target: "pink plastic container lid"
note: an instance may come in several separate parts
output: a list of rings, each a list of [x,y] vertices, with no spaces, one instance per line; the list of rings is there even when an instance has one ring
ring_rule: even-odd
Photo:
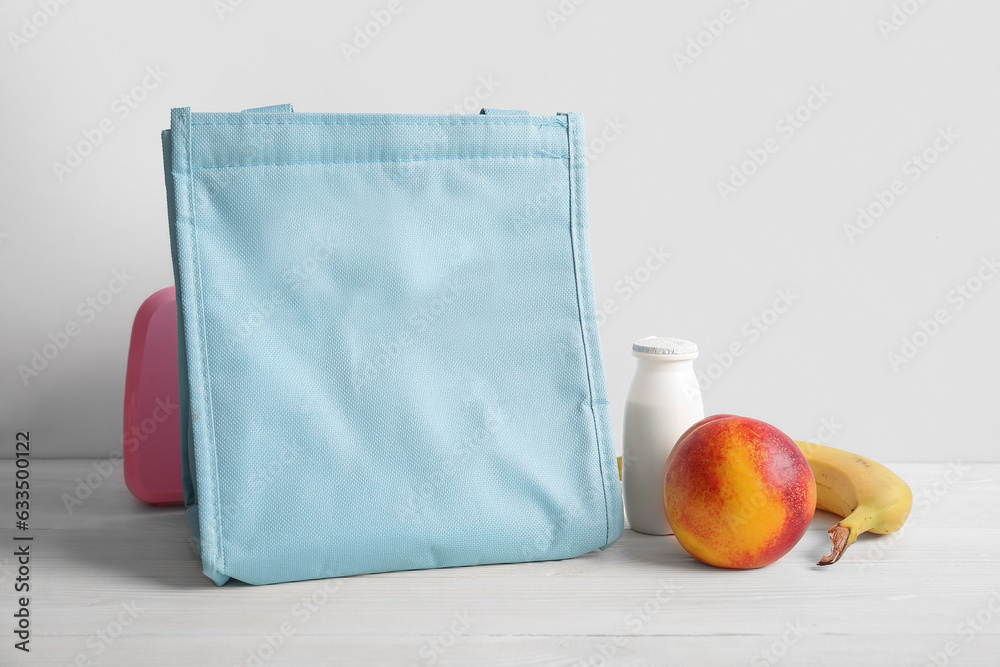
[[[177,315],[174,286],[155,292],[139,308],[132,329],[125,384],[123,448],[125,481],[130,492],[139,499],[152,504],[174,504],[183,502],[178,376]]]

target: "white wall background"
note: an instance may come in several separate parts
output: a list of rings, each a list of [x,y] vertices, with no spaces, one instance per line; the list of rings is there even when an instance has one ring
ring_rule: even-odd
[[[983,260],[1000,254],[997,199],[1000,98],[999,2],[984,0],[919,3],[915,0],[646,2],[597,0],[485,3],[451,0],[399,0],[402,11],[349,63],[339,47],[389,1],[176,0],[170,3],[5,1],[0,12],[2,75],[0,269],[4,309],[0,340],[0,430],[4,441],[29,428],[39,456],[105,456],[120,446],[124,371],[131,321],[142,300],[172,282],[159,139],[173,106],[220,112],[291,101],[298,111],[443,112],[476,92],[480,77],[499,83],[468,105],[527,109],[537,113],[584,111],[592,142],[613,122],[620,130],[590,164],[590,196],[595,278],[600,302],[615,301],[601,333],[617,427],[633,365],[629,343],[646,334],[685,336],[700,344],[699,370],[716,376],[704,390],[707,412],[730,412],[765,419],[797,438],[817,438],[885,460],[998,460],[1000,279],[978,281]],[[779,149],[724,202],[716,184],[771,137]],[[71,322],[80,330],[39,375],[24,382],[17,368]],[[850,242],[843,228],[897,179],[899,196],[869,228]],[[906,363],[894,369],[889,358],[940,308],[947,319]],[[103,123],[112,130],[71,172],[58,175],[52,165]],[[652,246],[673,256],[633,294],[615,285],[643,265]],[[94,317],[78,305],[100,295],[117,269],[134,278]],[[814,87],[832,93],[790,134],[780,119],[807,101]],[[950,127],[951,143],[924,172],[907,163]],[[673,58],[704,30],[707,20],[720,35],[701,34],[702,53],[681,69]],[[795,298],[776,320],[768,309],[783,289]],[[717,358],[736,341],[745,351],[724,370]],[[953,290],[969,282],[971,301]],[[560,6],[574,12],[552,25]],[[711,24],[725,10],[729,24]]]

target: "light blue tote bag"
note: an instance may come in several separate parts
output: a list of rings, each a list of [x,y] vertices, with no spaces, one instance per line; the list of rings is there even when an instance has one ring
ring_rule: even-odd
[[[302,114],[280,105],[237,113],[198,113],[176,108],[163,138],[171,241],[178,300],[185,503],[206,576],[221,585],[231,578],[257,584],[402,570],[571,558],[613,544],[622,532],[623,516],[595,307],[588,236],[585,139],[582,116],[484,110],[480,115]]]

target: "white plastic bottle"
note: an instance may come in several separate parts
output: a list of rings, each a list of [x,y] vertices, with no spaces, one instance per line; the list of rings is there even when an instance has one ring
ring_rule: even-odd
[[[698,356],[697,346],[689,341],[673,338],[646,337],[638,340],[632,346],[633,354],[637,359],[637,367],[627,393],[624,418],[623,445],[623,476],[625,508],[630,527],[637,532],[664,536],[672,532],[663,507],[663,476],[667,457],[678,439],[690,426],[704,417],[702,398],[692,361]]]

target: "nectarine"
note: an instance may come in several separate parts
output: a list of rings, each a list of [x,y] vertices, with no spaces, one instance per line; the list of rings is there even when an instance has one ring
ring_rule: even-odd
[[[808,462],[793,441],[778,429],[762,421],[730,415],[715,415],[698,422],[681,436],[668,458],[664,474],[664,504],[666,513],[678,541],[694,558],[715,566],[740,569],[758,568],[769,564],[784,556],[803,536],[813,516],[816,503],[816,482]]]

